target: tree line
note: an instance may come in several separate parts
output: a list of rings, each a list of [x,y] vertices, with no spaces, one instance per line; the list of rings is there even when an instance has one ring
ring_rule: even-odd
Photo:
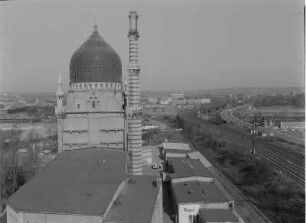
[[[253,103],[255,107],[262,107],[280,105],[292,105],[296,107],[297,108],[304,108],[305,106],[305,94],[303,93],[299,94],[290,96],[280,95],[271,96],[271,95],[262,96],[258,96]]]

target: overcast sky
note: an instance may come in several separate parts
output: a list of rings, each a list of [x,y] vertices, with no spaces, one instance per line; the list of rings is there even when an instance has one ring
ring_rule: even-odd
[[[0,3],[0,32],[0,67],[0,91],[23,92],[55,91],[58,73],[61,72],[66,91],[69,81],[69,62],[74,51],[92,34],[95,17],[99,28],[99,32],[103,37],[120,55],[123,65],[123,79],[127,78],[128,48],[128,15],[130,10],[136,10],[139,16],[141,79],[141,90],[183,90],[240,87],[291,86],[304,86],[303,61],[303,0],[174,0],[170,1],[118,0],[15,0]]]

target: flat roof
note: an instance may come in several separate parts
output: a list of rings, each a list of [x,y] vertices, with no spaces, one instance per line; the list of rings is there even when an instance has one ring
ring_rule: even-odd
[[[210,203],[221,203],[230,201],[225,195],[222,190],[220,190],[219,186],[213,182],[191,181],[187,182],[172,183],[171,185],[172,189],[172,193],[174,197],[177,204],[184,203],[195,203],[199,202]]]
[[[60,154],[47,165],[14,194],[9,198],[8,203],[15,211],[38,213],[66,213],[73,214],[96,215],[101,216],[110,202],[119,185],[127,177],[126,170],[126,154],[121,150],[97,149],[82,149],[78,150],[66,151]]]
[[[190,150],[190,148],[189,144],[183,143],[162,143],[163,150],[164,149],[168,149],[183,150]]]
[[[186,155],[191,151],[186,150],[182,150],[172,149],[164,149],[164,151],[167,155],[169,153],[182,154],[186,154]]]
[[[195,151],[195,152],[188,153],[188,157],[191,159],[196,159],[200,160],[203,165],[208,168],[211,167],[212,167],[212,165],[199,151]]]
[[[200,160],[191,159],[187,157],[181,158],[173,157],[169,157],[168,160],[168,165],[171,166],[174,173],[170,173],[170,175],[172,179],[176,178],[180,178],[196,176],[201,177],[209,177],[213,178],[213,176],[211,172],[202,164]]]
[[[151,222],[152,217],[157,196],[159,187],[156,186],[156,176],[130,176],[127,180],[127,182],[122,190],[119,194],[117,199],[114,203],[107,215],[104,222],[119,222],[134,223]]]
[[[204,221],[205,219],[205,222],[222,222],[233,223],[237,223],[240,221],[230,209],[206,209],[202,208],[199,210],[199,214]]]

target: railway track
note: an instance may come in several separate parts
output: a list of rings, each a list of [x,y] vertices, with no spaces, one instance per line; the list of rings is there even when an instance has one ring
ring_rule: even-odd
[[[254,145],[255,147],[256,155],[266,162],[266,163],[270,164],[297,183],[298,186],[304,188],[305,182],[305,169],[304,156],[288,150],[266,143],[259,139],[256,139],[255,144],[253,145],[251,136],[232,129],[223,128],[219,130],[221,133],[221,137],[233,144],[236,145],[245,150],[250,150]]]
[[[256,156],[260,158],[265,162],[281,172],[291,179],[299,186],[304,189],[305,187],[305,154],[297,153],[292,150],[282,147],[276,145],[272,145],[268,143],[257,137],[256,137],[255,141],[255,145],[252,144],[252,136],[243,132],[239,131],[239,127],[233,124],[229,127],[227,124],[223,125],[217,125],[205,120],[201,119],[193,119],[194,124],[199,126],[200,122],[211,130],[218,132],[221,138],[224,138],[231,143],[236,146],[238,146],[246,151],[251,150],[252,146],[255,146]]]
[[[296,164],[289,162],[291,163],[284,162],[284,159],[277,156],[273,153],[268,152],[264,150],[259,150],[258,146],[257,148],[256,146],[256,155],[258,156],[264,161],[268,164],[273,166],[277,169],[281,171],[288,176],[293,180],[301,187],[303,187],[305,182],[304,173],[302,169],[298,166]],[[240,146],[241,147],[247,150],[249,150],[252,145],[250,145],[247,143],[243,142],[239,142]],[[231,140],[227,138],[225,138],[229,141]]]

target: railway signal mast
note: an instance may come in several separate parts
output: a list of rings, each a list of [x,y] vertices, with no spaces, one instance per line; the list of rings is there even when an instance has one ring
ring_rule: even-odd
[[[256,128],[256,124],[254,120],[252,131],[252,155],[255,156],[255,138]]]
[[[252,149],[252,155],[255,156],[255,151],[256,153],[255,148],[255,141],[256,127],[256,113],[255,115],[252,128],[251,130],[252,138],[252,147],[251,145]]]

